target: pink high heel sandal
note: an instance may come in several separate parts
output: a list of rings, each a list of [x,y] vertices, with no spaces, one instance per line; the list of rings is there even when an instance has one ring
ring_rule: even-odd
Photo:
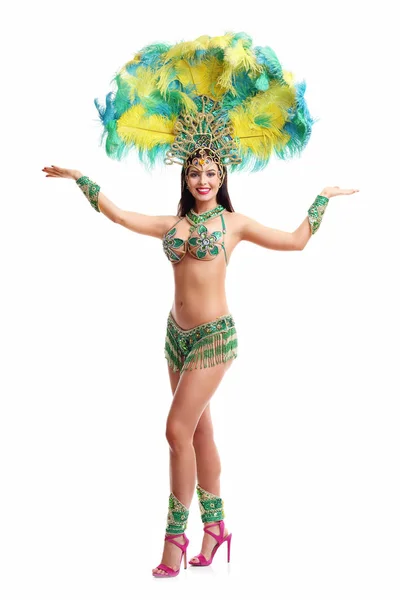
[[[225,537],[224,538],[225,525],[223,520],[215,523],[210,524],[206,524],[203,529],[207,533],[215,538],[217,542],[212,550],[211,556],[209,560],[206,559],[202,553],[198,554],[189,561],[189,564],[193,566],[207,566],[211,564],[213,560],[215,554],[219,547],[226,541],[227,543],[227,562],[230,562],[230,549],[232,533]],[[209,530],[212,527],[216,527],[214,526],[219,525],[219,535]],[[193,562],[194,558],[198,558],[198,562]]]
[[[180,565],[182,560],[182,555],[184,558],[184,568],[187,569],[187,548],[190,541],[184,533],[181,534],[166,534],[164,540],[170,542],[174,544],[180,548],[182,552],[180,559]],[[156,568],[161,569],[167,573],[153,573],[153,576],[161,578],[164,577],[174,577],[178,575],[180,571],[180,566],[176,571],[164,563],[160,563]],[[183,535],[184,537],[184,544],[181,544],[174,539]]]

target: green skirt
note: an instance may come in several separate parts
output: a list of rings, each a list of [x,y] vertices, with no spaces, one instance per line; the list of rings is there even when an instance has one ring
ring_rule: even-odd
[[[230,313],[207,323],[201,324],[189,330],[182,329],[176,322],[170,312],[168,316],[165,343],[165,356],[170,367],[175,371],[180,371],[211,367],[237,357],[238,353],[238,342],[234,319]]]

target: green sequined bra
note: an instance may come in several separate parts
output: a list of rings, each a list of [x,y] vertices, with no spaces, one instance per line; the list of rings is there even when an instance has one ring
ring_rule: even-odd
[[[225,222],[222,213],[225,209],[222,205],[218,205],[213,209],[201,214],[195,213],[192,209],[183,217],[178,220],[170,230],[165,233],[162,239],[164,252],[172,264],[177,264],[183,259],[187,252],[196,259],[201,260],[214,260],[219,254],[222,247],[224,252],[226,265],[228,264],[224,240],[224,236],[226,232]],[[186,240],[174,237],[176,233],[176,225],[185,218],[192,224],[189,231],[189,238]],[[221,219],[222,231],[213,231],[211,234],[203,223],[219,215]]]

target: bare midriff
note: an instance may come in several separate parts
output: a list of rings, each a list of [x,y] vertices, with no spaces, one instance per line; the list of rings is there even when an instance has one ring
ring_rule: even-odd
[[[179,264],[174,265],[175,293],[174,302],[171,311],[173,317],[179,326],[184,329],[190,329],[200,324],[211,321],[219,317],[230,313],[227,302],[225,289],[226,267],[225,261],[222,255],[215,260],[205,261],[200,261],[188,255]]]

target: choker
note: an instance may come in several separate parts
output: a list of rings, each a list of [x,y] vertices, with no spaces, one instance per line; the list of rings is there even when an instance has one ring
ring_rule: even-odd
[[[210,210],[200,214],[195,213],[191,208],[185,216],[192,225],[197,225],[206,221],[218,215],[224,211],[225,207],[219,204],[217,206]]]

